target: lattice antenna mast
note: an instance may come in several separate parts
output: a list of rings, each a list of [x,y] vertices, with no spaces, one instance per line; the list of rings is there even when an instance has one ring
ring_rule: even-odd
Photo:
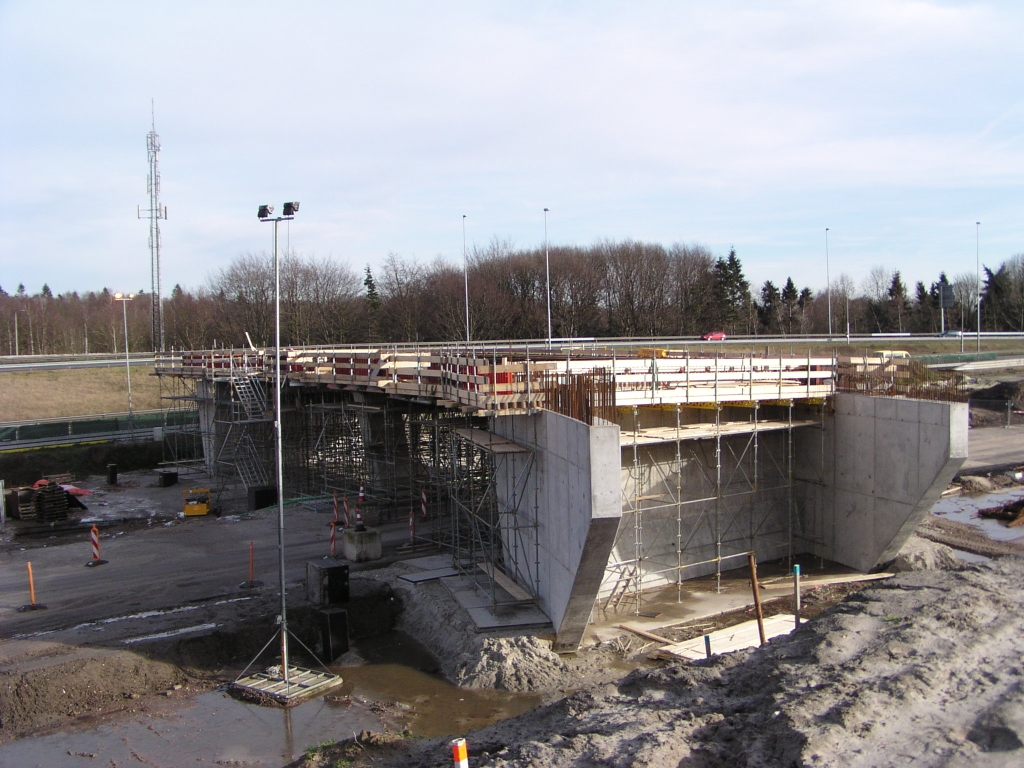
[[[149,242],[151,258],[151,328],[153,351],[165,352],[165,337],[162,307],[162,294],[160,260],[161,238],[159,220],[167,220],[167,207],[160,204],[160,180],[159,165],[160,139],[155,130],[155,113],[151,104],[152,116],[152,129],[147,135],[147,147],[149,170],[147,183],[149,199],[149,205],[146,217],[142,216],[141,205],[138,209],[138,218],[149,218],[150,223]]]

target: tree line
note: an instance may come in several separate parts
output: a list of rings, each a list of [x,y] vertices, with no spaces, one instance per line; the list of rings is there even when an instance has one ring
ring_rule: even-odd
[[[361,272],[331,259],[285,254],[281,263],[282,344],[312,345],[465,340],[465,292],[468,279],[471,337],[475,340],[547,338],[548,330],[548,262],[550,266],[550,318],[553,337],[617,337],[692,336],[716,329],[731,334],[823,334],[831,328],[835,334],[880,332],[938,333],[942,285],[951,286],[955,304],[945,312],[946,328],[976,328],[978,288],[975,274],[965,273],[907,287],[899,271],[875,266],[859,287],[845,273],[832,281],[830,289],[818,294],[788,278],[751,287],[735,249],[723,257],[698,244],[659,245],[634,241],[603,241],[587,247],[557,246],[550,249],[516,249],[507,241],[495,240],[470,252],[465,265],[439,259],[426,264],[391,253],[375,271],[368,266]],[[34,295],[20,285],[11,293],[0,287],[0,311],[7,339],[0,338],[0,350],[9,354],[53,354],[125,351],[124,314],[128,321],[128,344],[131,351],[151,351],[150,296],[142,291],[122,307],[109,290],[55,294],[45,285]],[[266,345],[272,343],[274,327],[274,272],[269,253],[245,253],[208,277],[205,285],[189,290],[176,284],[164,303],[166,346],[191,349],[227,346]],[[1024,331],[1024,254],[1016,254],[994,269],[985,267],[981,289],[982,329]]]

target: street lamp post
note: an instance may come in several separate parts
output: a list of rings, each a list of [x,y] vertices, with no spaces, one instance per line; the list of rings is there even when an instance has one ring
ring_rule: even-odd
[[[544,229],[545,251],[546,271],[547,315],[548,347],[550,347],[552,343],[551,297],[550,282],[550,270],[549,251],[547,221],[547,215],[549,210],[546,206],[543,210],[544,214]]]
[[[275,279],[275,342],[274,351],[275,411],[276,475],[277,489],[279,557],[280,603],[281,612],[280,619],[281,628],[280,632],[281,664],[282,674],[286,687],[290,686],[286,595],[285,584],[283,477],[283,449],[281,415],[282,411],[281,399],[280,284],[280,273],[278,253],[278,226],[281,221],[291,221],[299,208],[299,202],[285,202],[281,216],[273,217],[274,208],[270,205],[260,205],[258,212],[259,220],[274,222],[273,255]]]
[[[20,355],[19,346],[19,336],[18,323],[19,313],[27,311],[23,309],[15,310],[14,318],[15,322],[15,349],[14,353],[16,357]]]
[[[976,222],[976,259],[977,301],[977,351],[981,352],[981,304],[982,300],[980,274],[980,249],[979,240],[980,222]]]
[[[829,228],[825,228],[826,265],[827,297],[828,319],[828,328],[829,340],[832,341],[832,325],[831,302],[831,287],[829,273],[828,235]]]
[[[466,332],[467,346],[471,341],[470,327],[470,315],[468,285],[468,257],[466,243],[466,221],[467,215],[462,215],[463,241],[464,269],[465,304]]]
[[[133,293],[125,294],[118,292],[114,294],[114,299],[122,304],[124,328],[126,367],[128,408],[128,414],[129,430],[132,436],[134,431],[133,412],[130,371],[130,362],[127,319],[127,312],[126,310],[127,302],[134,300],[135,296]]]

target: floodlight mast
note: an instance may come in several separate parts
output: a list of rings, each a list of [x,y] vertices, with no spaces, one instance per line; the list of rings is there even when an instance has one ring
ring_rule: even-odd
[[[281,630],[280,641],[282,674],[286,687],[290,685],[289,670],[287,612],[285,581],[283,480],[283,449],[281,416],[282,410],[281,401],[280,306],[280,273],[278,253],[278,225],[280,221],[291,221],[299,208],[299,202],[286,202],[283,207],[283,215],[272,218],[274,210],[273,205],[259,205],[258,218],[262,221],[269,221],[274,223],[273,254],[275,281],[275,344],[274,348],[275,398],[274,423],[275,427],[279,552],[280,612]]]

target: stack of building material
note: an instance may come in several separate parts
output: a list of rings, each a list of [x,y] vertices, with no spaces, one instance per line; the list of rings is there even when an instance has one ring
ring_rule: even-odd
[[[35,518],[38,522],[45,523],[62,522],[68,519],[68,507],[67,494],[61,486],[55,483],[48,483],[37,488],[33,497],[32,504]],[[23,511],[21,519],[26,519]]]

